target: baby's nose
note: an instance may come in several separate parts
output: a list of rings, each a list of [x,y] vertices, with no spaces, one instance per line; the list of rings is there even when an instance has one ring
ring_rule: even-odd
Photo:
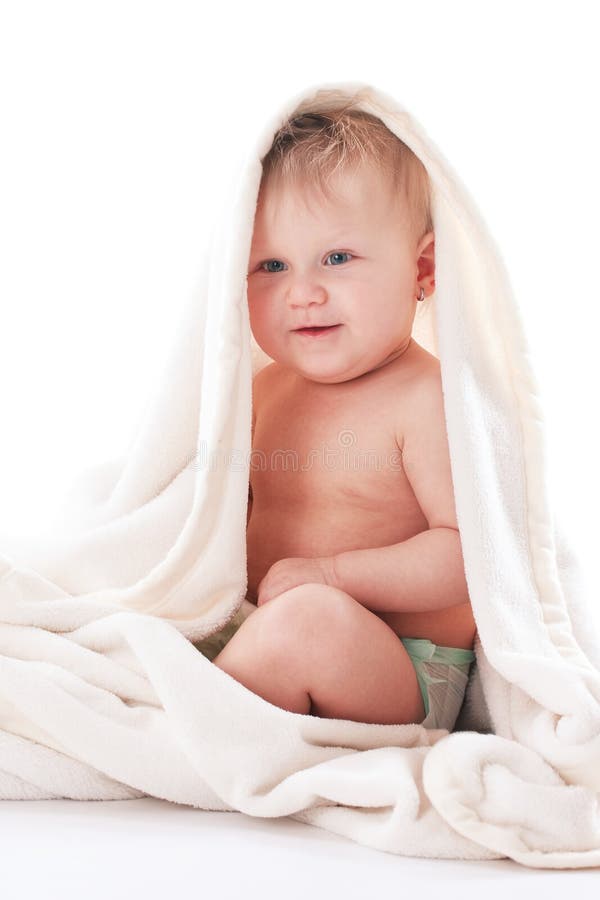
[[[287,301],[290,306],[305,306],[314,303],[324,303],[327,299],[327,292],[324,286],[316,281],[307,279],[299,279],[290,285],[287,294]]]

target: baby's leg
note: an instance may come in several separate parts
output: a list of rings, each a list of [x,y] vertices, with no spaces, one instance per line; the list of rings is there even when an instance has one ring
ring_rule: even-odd
[[[260,607],[248,617],[214,662],[248,688],[281,708],[324,717],[382,724],[402,724],[423,721],[425,713],[414,667],[399,638],[387,624],[344,592],[321,584],[308,584],[287,591]]]
[[[290,659],[286,656],[285,645],[288,639],[281,637],[282,633],[288,636],[291,626],[282,629],[282,608],[276,606],[277,598],[258,608],[249,615],[218,655],[213,659],[213,663],[254,693],[283,709],[294,712],[308,714],[310,710],[311,700],[301,681],[288,666]]]

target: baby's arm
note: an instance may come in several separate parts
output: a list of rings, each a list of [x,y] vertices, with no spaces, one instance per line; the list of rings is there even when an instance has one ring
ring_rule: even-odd
[[[445,527],[434,527],[420,533],[403,542],[383,547],[345,551],[330,558],[333,573],[332,584],[349,594],[367,608],[375,612],[426,612],[462,604],[470,600],[465,577],[459,530]]]
[[[428,523],[428,529],[402,542],[388,546],[346,551],[331,557],[335,585],[348,593],[370,610],[377,612],[424,612],[462,604],[469,601],[461,544],[456,515],[440,375],[438,370],[431,370],[423,375],[404,405],[402,434],[399,438],[404,470]]]

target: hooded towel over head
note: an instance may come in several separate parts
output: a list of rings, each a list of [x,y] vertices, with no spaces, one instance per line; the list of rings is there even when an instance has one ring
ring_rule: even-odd
[[[315,84],[281,106],[244,145],[239,171],[223,181],[225,191],[202,262],[197,290],[186,307],[157,389],[124,456],[83,472],[65,504],[62,532],[37,541],[5,535],[0,538],[0,797],[4,799],[123,799],[148,795],[209,810],[237,810],[256,817],[290,816],[380,850],[416,857],[479,859],[511,858],[530,867],[569,868],[600,866],[600,643],[577,560],[554,519],[547,484],[543,419],[523,326],[501,257],[466,188],[420,125],[394,98],[366,83]],[[246,527],[251,440],[252,375],[268,361],[250,334],[246,274],[263,159],[279,127],[293,114],[349,102],[377,116],[418,155],[430,177],[436,252],[436,286],[433,301],[414,323],[414,338],[439,359],[456,507],[468,587],[477,627],[474,662],[463,708],[453,733],[411,725],[377,725],[291,713],[265,701],[215,666],[194,644],[210,643],[242,606],[247,586]]]

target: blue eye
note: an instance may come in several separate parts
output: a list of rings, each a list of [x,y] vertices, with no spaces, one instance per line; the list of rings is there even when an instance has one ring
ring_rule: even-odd
[[[280,260],[272,259],[273,260],[268,260],[260,264],[260,269],[269,273],[274,274],[283,270],[284,265]],[[329,254],[325,259],[338,258],[338,261],[333,264],[335,266],[346,261],[343,257],[347,257],[351,258],[352,254],[342,251],[337,251]],[[282,268],[269,268],[273,264]]]
[[[330,254],[327,258],[328,259],[332,257],[351,257],[351,254],[346,252],[340,251],[336,252],[334,252]],[[341,261],[344,262],[344,260]]]
[[[271,263],[276,263],[280,265],[284,265],[278,260],[269,260],[261,264],[260,267],[262,270],[264,266],[268,266]],[[273,270],[268,269],[265,271],[272,272],[273,274]],[[281,271],[281,269],[276,269],[275,272]]]

